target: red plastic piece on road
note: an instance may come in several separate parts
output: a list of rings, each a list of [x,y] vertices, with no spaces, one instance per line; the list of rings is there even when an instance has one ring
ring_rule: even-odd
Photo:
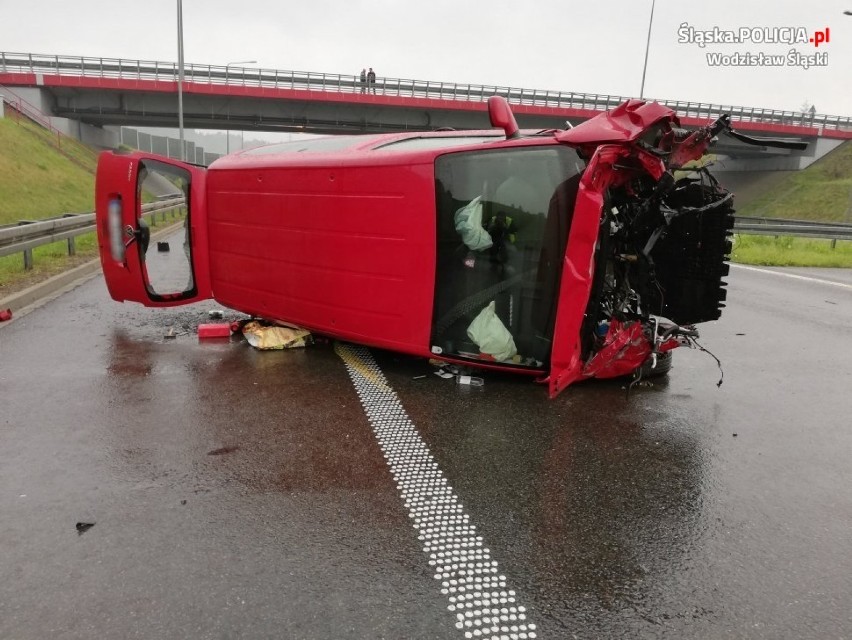
[[[0,322],[7,321],[11,319],[12,317],[12,311],[9,309],[4,310],[0,311]]]
[[[231,333],[231,326],[227,323],[213,323],[209,324],[200,324],[198,327],[198,339],[230,337]]]

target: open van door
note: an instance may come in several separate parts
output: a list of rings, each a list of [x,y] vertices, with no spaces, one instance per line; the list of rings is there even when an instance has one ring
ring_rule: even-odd
[[[157,156],[139,153],[118,153],[110,151],[100,154],[96,182],[96,221],[100,256],[107,286],[112,298],[118,301],[134,301],[150,307],[163,307],[187,304],[212,297],[206,224],[205,169]],[[150,221],[152,216],[162,219],[171,218],[175,220],[174,231],[156,242],[151,241]]]

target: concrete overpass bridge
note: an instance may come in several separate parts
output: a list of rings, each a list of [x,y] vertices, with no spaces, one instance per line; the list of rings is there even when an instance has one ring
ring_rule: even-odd
[[[395,78],[379,78],[373,87],[363,86],[357,76],[215,65],[187,64],[184,68],[184,123],[187,128],[337,134],[427,130],[439,128],[474,129],[490,127],[484,101],[495,93],[508,99],[522,128],[564,128],[566,121],[574,125],[622,103],[628,97]],[[0,52],[0,94],[4,85],[49,115],[77,124],[66,128],[85,141],[114,147],[112,126],[177,127],[177,64],[165,62]],[[800,170],[852,136],[852,118],[728,105],[657,100],[678,112],[685,127],[698,126],[723,113],[731,113],[736,128],[745,132],[806,140],[812,144],[803,152],[748,146],[731,139],[720,140],[714,151],[727,157],[728,170]]]

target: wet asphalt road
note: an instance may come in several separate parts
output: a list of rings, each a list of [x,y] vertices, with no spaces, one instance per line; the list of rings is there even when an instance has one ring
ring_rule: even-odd
[[[212,304],[163,311],[112,303],[99,278],[0,329],[0,638],[463,638],[406,511],[343,363],[330,345],[289,352],[255,352],[242,341],[199,343],[192,331]],[[702,344],[722,360],[725,383],[717,389],[718,367],[708,354],[679,349],[670,378],[626,395],[620,382],[587,383],[549,401],[543,388],[523,379],[486,374],[484,389],[465,388],[433,376],[425,362],[374,351],[385,375],[542,638],[852,638],[852,281],[847,270],[790,270],[800,275],[848,284],[843,287],[734,268],[726,315],[702,329]],[[184,332],[172,341],[162,338],[171,325]],[[76,522],[96,523],[79,535]]]

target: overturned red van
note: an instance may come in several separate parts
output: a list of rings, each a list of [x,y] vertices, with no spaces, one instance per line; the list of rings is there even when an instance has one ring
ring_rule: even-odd
[[[520,131],[506,101],[492,96],[488,106],[494,130],[418,132],[317,138],[262,147],[222,157],[206,169],[143,153],[104,152],[99,159],[96,193],[97,226],[103,271],[112,298],[154,307],[180,305],[211,298],[223,305],[258,317],[295,324],[327,336],[419,356],[537,376],[548,384],[551,397],[576,381],[666,369],[671,349],[696,337],[695,324],[721,317],[733,218],[732,196],[704,169],[678,171],[703,155],[714,136],[731,128],[725,116],[695,132],[682,131],[674,112],[660,104],[631,100],[570,130]],[[160,255],[152,248],[142,213],[143,202],[178,195],[188,208],[182,249]]]

